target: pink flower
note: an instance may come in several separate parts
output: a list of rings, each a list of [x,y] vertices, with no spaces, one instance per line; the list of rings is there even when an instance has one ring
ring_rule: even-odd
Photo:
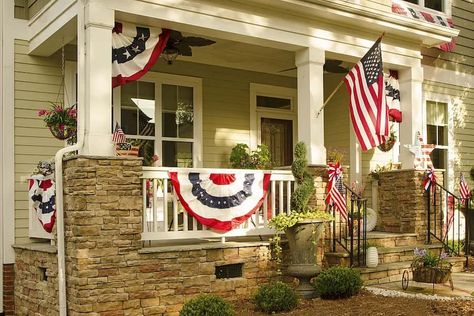
[[[62,132],[64,132],[65,126],[62,124],[59,125],[59,130]]]
[[[44,109],[42,109],[38,111],[38,116],[44,116],[50,113],[46,110]]]
[[[73,118],[76,118],[77,114],[77,110],[74,108],[70,108],[68,111],[69,115]]]
[[[59,113],[63,112],[63,107],[59,105],[58,105],[54,107],[54,111],[57,113]]]
[[[151,158],[153,162],[155,162],[159,160],[159,156],[155,154],[155,156],[154,154]]]

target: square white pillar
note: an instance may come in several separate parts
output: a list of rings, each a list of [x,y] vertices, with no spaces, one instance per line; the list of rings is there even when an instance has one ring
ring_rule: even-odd
[[[324,102],[323,75],[323,66],[325,62],[325,51],[314,47],[310,47],[296,52],[295,61],[297,68],[298,112],[298,141],[303,141],[306,145],[308,149],[308,163],[314,165],[326,165],[326,150],[324,144],[324,111],[322,111],[318,117],[317,114]]]
[[[89,1],[86,6],[85,13],[85,101],[84,99],[85,119],[84,125],[85,131],[84,146],[80,154],[100,156],[114,156],[114,150],[112,140],[112,107],[111,103],[112,97],[112,29],[114,26],[114,10],[105,7],[100,1]]]
[[[414,156],[404,145],[410,144],[414,143],[417,132],[423,133],[424,130],[423,125],[424,120],[423,119],[423,71],[421,64],[418,66],[399,71],[399,79],[401,98],[400,104],[403,115],[403,120],[400,124],[400,160],[403,169],[410,169],[414,167]]]

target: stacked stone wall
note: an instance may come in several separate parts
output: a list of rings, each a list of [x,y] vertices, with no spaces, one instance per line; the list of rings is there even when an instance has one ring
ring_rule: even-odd
[[[42,244],[32,244],[28,245],[16,246],[15,251],[16,255],[15,270],[15,315],[44,315],[53,316],[58,315],[58,292],[57,263],[56,248],[51,246]]]
[[[427,234],[427,199],[423,187],[423,182],[425,171],[411,169],[407,170],[397,170],[380,173],[379,184],[379,215],[377,227],[379,231],[402,233],[416,233],[418,241],[424,241]],[[436,227],[438,231],[442,229],[442,214],[438,206],[438,210]],[[438,183],[443,183],[443,178],[442,173],[436,173]],[[434,221],[432,221],[432,227],[434,227]]]

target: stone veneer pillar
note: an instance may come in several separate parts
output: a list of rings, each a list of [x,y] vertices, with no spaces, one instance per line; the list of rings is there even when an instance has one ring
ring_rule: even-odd
[[[379,186],[379,216],[377,228],[380,231],[402,233],[416,233],[418,241],[425,241],[427,232],[427,202],[425,193],[423,187],[423,179],[426,172],[422,170],[407,169],[405,170],[397,170],[380,173]],[[437,182],[443,183],[443,176],[441,172],[436,172]],[[442,228],[442,214],[440,213],[436,216],[439,220],[437,227]]]

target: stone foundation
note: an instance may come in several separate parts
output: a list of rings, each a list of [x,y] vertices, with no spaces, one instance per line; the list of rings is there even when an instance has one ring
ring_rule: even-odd
[[[14,297],[14,278],[15,280],[14,264],[4,264],[2,269],[3,277],[3,310],[5,315],[14,315],[15,310]]]
[[[377,230],[386,232],[407,233],[416,233],[418,241],[425,241],[427,233],[427,201],[423,186],[424,171],[410,169],[406,170],[397,170],[380,173],[379,184],[379,218],[377,226]],[[440,212],[437,216],[438,220],[437,227],[442,228],[442,216]],[[438,183],[442,183],[443,179],[442,173],[436,173]]]
[[[58,294],[57,263],[56,248],[47,244],[38,243],[26,245],[15,246],[16,261],[15,264],[15,315],[46,315],[51,316],[58,315]]]

